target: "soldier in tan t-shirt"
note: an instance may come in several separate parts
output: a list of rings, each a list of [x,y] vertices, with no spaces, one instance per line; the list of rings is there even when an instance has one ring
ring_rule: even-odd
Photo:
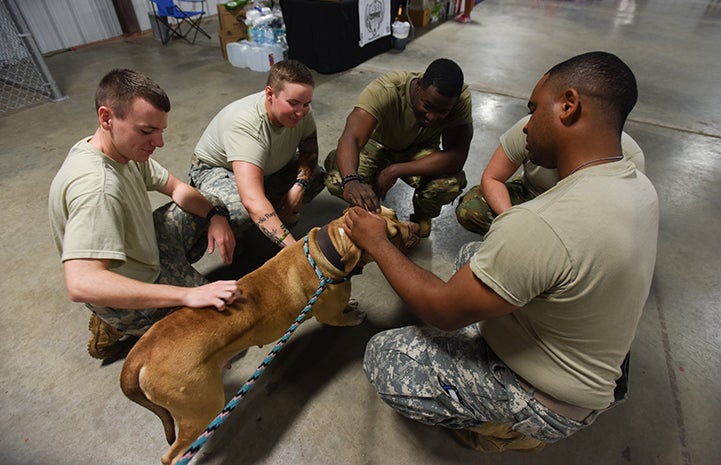
[[[318,166],[318,147],[316,126],[311,107],[315,83],[312,75],[305,65],[295,60],[285,60],[276,63],[271,67],[264,90],[232,102],[219,111],[207,126],[195,148],[189,174],[192,184],[204,192],[222,199],[230,213],[231,226],[239,245],[245,231],[254,225],[269,239],[282,248],[293,243],[295,239],[289,229],[298,222],[303,205],[313,199],[324,187],[323,180],[325,172]]]
[[[422,237],[429,236],[431,229],[431,220],[439,215],[442,207],[453,202],[467,185],[463,169],[468,153],[473,133],[470,91],[463,81],[463,73],[456,63],[447,59],[437,59],[422,73],[393,72],[376,79],[365,88],[348,118],[336,150],[332,151],[324,162],[328,173],[326,184],[330,193],[349,202],[353,206],[360,206],[373,211],[379,211],[380,202],[399,178],[414,188],[412,220],[420,224]]]
[[[128,348],[126,336],[138,336],[178,306],[222,309],[239,296],[235,281],[218,281],[210,283],[191,266],[206,250],[211,253],[217,248],[224,262],[231,263],[235,243],[223,205],[214,205],[197,190],[182,182],[150,157],[156,149],[164,145],[163,132],[167,125],[170,102],[165,92],[149,78],[135,71],[115,69],[104,76],[96,92],[96,107],[99,125],[94,134],[74,144],[51,184],[49,195],[49,214],[52,234],[63,264],[67,291],[72,300],[83,303],[92,312],[89,327],[92,334],[87,348],[92,357],[105,360],[115,358]],[[147,191],[158,191],[174,200],[153,211]]]

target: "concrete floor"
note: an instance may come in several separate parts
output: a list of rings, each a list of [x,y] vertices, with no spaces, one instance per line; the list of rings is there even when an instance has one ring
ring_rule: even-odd
[[[626,128],[645,150],[647,173],[659,191],[662,213],[655,280],[633,346],[630,401],[601,416],[593,426],[536,454],[483,455],[460,447],[443,428],[427,427],[402,418],[381,402],[361,371],[364,343],[379,330],[415,322],[373,264],[354,280],[354,294],[369,317],[360,327],[339,329],[306,322],[194,462],[200,464],[461,464],[632,464],[708,465],[721,463],[721,434],[715,422],[721,413],[720,285],[721,179],[721,59],[721,6],[718,0],[525,1],[487,0],[475,7],[471,24],[444,23],[416,36],[403,52],[392,51],[376,57],[347,72],[317,76],[314,110],[319,126],[321,159],[335,146],[346,116],[364,85],[388,69],[421,70],[434,58],[445,56],[459,61],[473,90],[475,133],[466,172],[476,183],[501,133],[525,113],[526,100],[537,79],[553,64],[578,53],[601,48],[618,54],[636,71],[641,96]],[[0,465],[155,464],[167,447],[158,418],[125,398],[117,385],[121,362],[104,366],[86,354],[88,312],[66,297],[61,266],[50,239],[46,208],[49,183],[73,143],[94,131],[93,93],[100,77],[112,67],[132,67],[146,72],[164,87],[174,103],[165,145],[155,158],[185,180],[192,150],[207,121],[227,102],[263,88],[266,74],[232,67],[221,58],[217,40],[199,39],[195,46],[175,42],[163,47],[148,34],[53,55],[46,61],[68,100],[40,105],[0,117],[0,189],[3,199],[0,220],[0,260],[6,271],[0,287]],[[411,257],[443,277],[451,275],[453,257],[461,244],[476,237],[459,227],[449,206],[434,224],[433,233]],[[261,242],[245,246],[252,251],[233,269],[220,269],[214,259],[205,259],[199,267],[214,276],[238,276],[261,261],[270,249]],[[324,192],[307,210],[296,234],[338,215],[344,205]],[[226,375],[227,394],[232,396],[271,348],[252,348]],[[407,216],[408,190],[396,185],[387,202]],[[216,18],[208,18],[205,27],[215,32]]]

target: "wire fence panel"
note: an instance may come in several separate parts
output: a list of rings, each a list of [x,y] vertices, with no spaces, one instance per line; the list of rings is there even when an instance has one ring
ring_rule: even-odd
[[[26,28],[15,6],[7,0],[0,0],[0,114],[35,104],[60,99],[62,95],[46,68],[43,57],[35,47],[32,36]]]

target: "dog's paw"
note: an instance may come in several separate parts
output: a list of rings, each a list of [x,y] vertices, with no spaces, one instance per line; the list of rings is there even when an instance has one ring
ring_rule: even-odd
[[[345,308],[344,307],[343,313],[348,313],[353,311],[357,311],[359,304],[359,303],[356,299],[352,298],[350,298]]]
[[[364,321],[366,317],[366,313],[357,309],[359,305],[357,300],[353,299],[349,299],[341,315],[339,315],[340,318],[339,325],[346,326],[355,326],[360,324]]]
[[[326,311],[315,315],[319,322],[333,326],[355,326],[360,324],[366,319],[366,313],[358,310],[358,302],[354,299],[350,299],[342,309],[338,306],[333,308],[325,308]],[[332,310],[331,312],[327,312],[327,310]]]

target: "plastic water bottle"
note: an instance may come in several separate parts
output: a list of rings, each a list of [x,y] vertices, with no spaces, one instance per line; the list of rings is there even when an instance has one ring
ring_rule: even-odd
[[[274,28],[273,33],[274,31],[274,43],[283,44],[281,43],[286,43],[286,33],[284,28]]]
[[[256,25],[258,26],[254,26],[255,36],[254,34],[253,41],[260,45],[264,44],[265,42],[265,30],[266,26],[262,25]]]
[[[264,42],[265,34],[263,28],[263,26],[254,26],[252,29],[252,42],[256,43],[257,44],[263,44]]]
[[[275,36],[274,29],[270,27],[266,26],[264,28],[264,43],[267,44],[274,44],[275,42]]]

